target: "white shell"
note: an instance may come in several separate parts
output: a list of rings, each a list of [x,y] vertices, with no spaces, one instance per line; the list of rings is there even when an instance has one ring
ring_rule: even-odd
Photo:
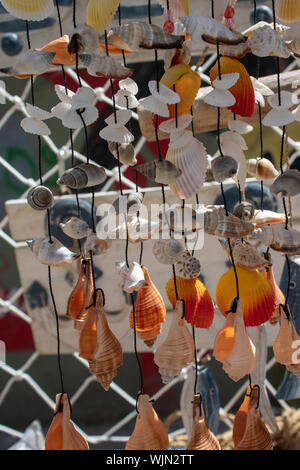
[[[150,92],[152,96],[158,100],[166,104],[175,104],[180,102],[180,97],[178,94],[161,83],[154,80],[152,80],[148,82],[148,87]],[[157,87],[158,85],[158,89],[157,91]]]
[[[80,129],[84,127],[84,125],[80,117],[77,113],[76,110],[71,107],[62,117],[62,123],[64,127],[71,129]],[[82,117],[86,125],[88,126],[96,121],[98,117],[98,108],[90,106],[86,106],[81,114]]]
[[[242,136],[236,132],[231,131],[227,131],[222,133],[220,137],[220,144],[224,155],[229,155],[233,158],[238,162],[238,169],[237,173],[234,178],[240,185],[241,191],[245,191],[246,179],[247,170],[246,169],[246,159],[243,151],[247,146]]]
[[[70,263],[78,259],[79,259],[80,255],[72,252],[54,237],[52,235],[52,243],[50,243],[49,238],[39,238],[31,240],[26,240],[27,244],[40,263],[50,266],[62,266]]]
[[[268,96],[267,100],[271,107],[276,109],[278,108],[283,109],[287,109],[297,104],[298,104],[298,98],[296,94],[283,90],[280,93],[280,100],[281,104],[279,106],[279,95],[278,93],[271,95],[273,96]]]
[[[128,77],[128,78],[119,81],[119,87],[121,90],[125,90],[134,95],[136,95],[138,92],[138,86],[136,82],[132,79]]]
[[[57,118],[62,120],[67,111],[69,111],[71,108],[71,104],[65,102],[61,102],[52,108],[51,111],[52,115]]]
[[[95,92],[92,88],[81,86],[72,97],[71,99],[72,105],[75,109],[78,109],[83,108],[87,106],[92,106],[95,104],[96,100],[96,94]]]
[[[59,225],[63,232],[67,235],[74,239],[81,239],[87,236],[90,231],[90,229],[87,223],[83,220],[77,217],[72,217],[65,223],[60,223]]]
[[[155,257],[160,263],[165,264],[175,264],[181,257],[185,249],[183,244],[178,240],[168,239],[170,240],[158,240],[154,243],[153,248],[153,253]]]
[[[71,104],[71,99],[75,94],[74,92],[68,89],[68,93],[66,93],[65,87],[57,84],[54,88],[55,89],[55,93],[62,103],[66,103]]]
[[[118,90],[118,91],[115,95],[115,101],[116,105],[121,107],[126,108],[132,109],[137,107],[139,103],[135,96],[125,90]]]
[[[227,90],[234,86],[237,81],[239,78],[239,73],[232,73],[228,74],[222,74],[221,78],[216,78],[213,82],[214,87],[218,90]]]
[[[254,77],[251,76],[251,81],[255,91],[258,91],[261,95],[266,96],[270,96],[274,94],[273,90],[268,87],[263,83],[259,80]]]
[[[212,18],[203,16],[182,16],[180,19],[184,25],[187,33],[191,35],[192,41],[199,43],[203,43],[202,35],[205,34],[209,35],[215,38],[221,37],[230,41],[236,41],[239,36],[224,25]]]
[[[271,109],[262,120],[263,125],[272,127],[273,126],[281,126],[289,124],[293,122],[294,120],[294,115],[288,110],[284,108],[280,107],[276,107],[275,109]]]
[[[243,150],[247,150],[248,148],[246,143],[244,139],[241,135],[236,132],[232,131],[226,131],[221,134],[222,143],[229,142],[240,147]],[[229,153],[227,153],[227,155],[232,155]]]
[[[159,129],[163,132],[170,134],[174,133],[178,133],[184,131],[191,123],[193,118],[191,114],[184,114],[186,115],[182,115],[178,116],[177,120],[177,122],[175,118],[172,118],[166,121],[164,121],[159,125]]]
[[[143,286],[149,285],[148,284],[145,279],[143,271],[141,267],[138,263],[134,262],[130,263],[128,268],[125,261],[123,262],[119,262],[115,263],[116,268],[120,277],[119,287],[123,289],[126,293],[132,293],[139,290]]]
[[[86,241],[84,245],[84,251],[87,255],[91,250],[93,255],[99,255],[104,253],[111,247],[112,243],[113,242],[109,239],[105,239],[105,240],[101,239],[94,233],[90,233],[88,236]]]
[[[163,117],[169,117],[169,110],[167,104],[164,103],[158,100],[154,97],[151,95],[148,96],[139,100],[139,104],[144,108],[149,111]]]
[[[122,110],[117,110],[116,113],[116,123],[115,120],[115,114],[113,113],[107,118],[105,119],[105,123],[110,126],[113,127],[119,127],[123,126],[130,120],[132,116],[132,112],[129,110],[126,109]]]
[[[199,260],[193,256],[187,251],[185,251],[182,256],[180,260],[176,263],[175,267],[176,271],[176,275],[182,278],[187,279],[198,278],[200,274],[201,268]]]
[[[26,104],[26,109],[30,117],[35,118],[41,120],[45,120],[53,117],[52,114],[36,106],[32,106],[31,104],[27,103]]]
[[[228,120],[228,128],[232,131],[234,131],[240,134],[246,134],[252,131],[253,130],[253,126],[252,126],[246,122],[242,121],[237,119],[238,120]]]
[[[106,126],[99,132],[99,136],[105,140],[121,144],[127,144],[133,141],[134,137],[128,129],[124,126],[117,126],[119,127],[111,126]]]
[[[236,101],[235,97],[234,97],[230,91],[226,90],[222,90],[214,89],[203,98],[204,102],[210,105],[218,107],[230,107],[234,105]]]
[[[27,117],[22,120],[20,124],[23,130],[28,133],[36,135],[44,136],[48,136],[52,133],[51,132],[48,126],[44,122],[39,119],[36,119],[31,117]]]
[[[265,26],[256,29],[251,33],[251,37],[248,41],[248,44],[253,54],[260,57],[275,56],[287,58],[290,56],[290,52],[287,46],[283,40],[278,33],[278,32]]]

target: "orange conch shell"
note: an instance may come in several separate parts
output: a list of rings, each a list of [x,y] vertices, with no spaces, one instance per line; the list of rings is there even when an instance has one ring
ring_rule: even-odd
[[[273,348],[274,354],[276,361],[287,366],[299,364],[298,363],[293,361],[293,355],[296,350],[293,346],[294,341],[299,341],[300,338],[297,332],[291,315],[287,318],[284,308],[281,308],[281,324],[280,329],[277,336],[274,341]]]
[[[71,318],[75,320],[82,314],[84,308],[85,290],[85,268],[83,264],[81,264],[80,269],[79,276],[76,284],[69,297],[67,307],[67,311],[66,315]]]
[[[136,422],[134,430],[125,447],[126,450],[167,450],[169,446],[169,442],[167,430],[162,422],[158,417],[149,400],[149,396],[144,394],[139,396],[138,401],[138,409],[139,413],[136,419]]]
[[[85,276],[85,284],[84,304],[82,309],[80,313],[74,321],[74,328],[80,330],[84,324],[86,318],[88,313],[88,309],[86,308],[91,305],[93,301],[93,297],[94,287],[91,260],[89,259],[85,261],[87,262]]]
[[[142,266],[145,279],[149,286],[142,286],[138,292],[138,293],[134,308],[135,308],[135,325],[138,336],[150,347],[154,344],[158,334],[161,332],[162,324],[165,320],[166,316],[166,308],[161,295],[151,280],[146,267]],[[133,311],[131,309],[130,316],[130,327],[134,329]]]
[[[84,358],[90,361],[93,359],[97,344],[96,318],[95,306],[91,306],[87,311],[88,312],[81,330],[79,338],[79,356]]]
[[[194,395],[193,408],[193,425],[191,438],[187,446],[187,450],[221,450],[221,447],[217,439],[213,433],[209,429],[206,423],[203,407],[201,401],[200,395]]]
[[[45,445],[45,450],[90,450],[86,440],[75,428],[73,424],[70,420],[70,407],[67,394],[64,393],[61,397],[61,394],[56,395],[56,412],[46,436]]]
[[[250,398],[250,390],[251,392],[250,386],[248,386],[246,396],[245,394],[244,400],[237,413],[234,420],[232,438],[235,446],[237,446],[244,434],[247,420],[247,415],[249,410]]]
[[[101,291],[96,291],[96,303],[95,308],[97,339],[97,343],[93,358],[90,362],[90,372],[94,374],[105,390],[107,391],[113,379],[117,373],[117,368],[123,364],[123,352],[120,343],[110,329],[107,320],[103,307],[103,296]]]
[[[233,348],[234,344],[234,325],[236,314],[231,312],[227,314],[227,318],[221,330],[217,334],[215,338],[214,345],[213,355],[218,361],[223,362],[231,352]]]
[[[242,410],[243,416],[239,418],[239,423],[235,425],[236,429],[235,436],[235,450],[273,450],[273,443],[269,432],[265,425],[262,421],[257,407],[258,397],[258,389],[254,386],[251,391],[251,395],[248,402],[245,403],[245,410]]]
[[[275,294],[275,298],[276,306],[274,311],[269,321],[272,325],[276,324],[280,317],[280,312],[279,305],[281,304],[285,304],[285,297],[283,293],[277,284],[275,279],[273,270],[272,266],[268,267],[264,267],[264,274],[267,279],[272,287],[273,290]],[[267,257],[270,262],[272,262],[271,255],[268,253]]]
[[[182,368],[194,360],[194,342],[191,334],[183,318],[183,301],[177,301],[169,331],[166,339],[157,349],[154,356],[154,361],[159,368],[163,383],[168,383],[181,372]]]

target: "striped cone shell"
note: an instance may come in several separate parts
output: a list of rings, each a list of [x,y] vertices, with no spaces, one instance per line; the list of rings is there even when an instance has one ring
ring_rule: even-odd
[[[153,345],[162,328],[162,324],[166,318],[166,308],[161,295],[151,280],[147,268],[143,265],[142,267],[145,279],[149,286],[144,286],[139,289],[135,305],[135,325],[138,336],[150,347]],[[129,319],[131,328],[134,329],[133,311],[131,310]]]
[[[191,438],[187,446],[187,450],[221,450],[221,447],[217,439],[213,433],[209,429],[206,423],[203,407],[201,403],[200,404],[201,399],[199,394],[194,395],[193,408],[193,425]]]

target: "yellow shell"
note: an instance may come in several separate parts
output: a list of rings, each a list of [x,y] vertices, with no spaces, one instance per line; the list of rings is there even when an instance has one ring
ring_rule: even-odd
[[[44,19],[51,15],[54,8],[53,0],[0,0],[5,9],[14,16],[21,19],[26,20],[39,21]]]
[[[280,20],[287,22],[295,22],[299,20],[300,20],[300,5],[299,0],[278,0],[277,3],[277,15]]]
[[[120,3],[120,0],[89,0],[87,8],[86,19],[86,24],[93,28],[101,34],[102,34],[111,22],[118,7]]]

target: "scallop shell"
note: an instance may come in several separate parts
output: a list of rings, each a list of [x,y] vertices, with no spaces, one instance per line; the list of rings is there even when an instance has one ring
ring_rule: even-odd
[[[120,0],[89,0],[88,3],[86,13],[86,23],[91,27],[97,31],[102,34],[109,25],[113,19],[115,13],[120,3]]]
[[[201,402],[201,396],[198,394],[194,395],[193,404],[193,423],[192,434],[190,439],[187,445],[187,450],[221,450],[220,444],[216,437],[209,429],[207,425],[204,413],[203,406]]]
[[[182,171],[178,168],[171,162],[167,160],[154,160],[156,161],[148,162],[143,164],[135,165],[134,168],[138,171],[144,175],[150,180],[154,181],[161,184],[169,184],[174,182],[182,175]]]
[[[189,279],[198,278],[200,274],[201,268],[199,260],[193,256],[191,256],[189,252],[185,251],[182,256],[180,260],[176,263],[175,267],[177,275],[185,279]]]
[[[180,18],[180,19],[184,25],[188,34],[190,34],[192,41],[200,43],[204,40],[208,42],[212,42],[216,43],[217,40],[221,44],[238,44],[242,42],[245,42],[246,38],[244,36],[237,32],[232,31],[224,25],[215,20],[215,19],[203,16],[184,16]]]
[[[147,286],[147,281],[145,280],[144,273],[141,267],[138,263],[134,262],[130,263],[129,267],[127,267],[126,262],[117,262],[115,265],[118,273],[120,277],[119,287],[123,289],[126,293],[132,293],[139,290],[142,286]]]
[[[108,239],[103,240],[103,239],[98,238],[97,234],[95,233],[90,233],[87,238],[83,248],[85,253],[87,254],[91,252],[92,252],[93,255],[100,255],[104,253],[110,248],[112,244],[112,240]]]
[[[73,189],[82,189],[86,187],[90,187],[98,185],[105,181],[106,177],[106,173],[104,168],[95,164],[88,164],[82,163],[64,172],[60,177],[57,182],[59,184],[63,184]]]
[[[69,54],[73,54],[92,53],[100,48],[99,47],[100,37],[98,32],[94,29],[86,24],[79,24],[72,32],[69,37],[69,41],[68,50]]]
[[[118,90],[118,91],[115,95],[115,102],[116,106],[120,106],[122,108],[132,109],[137,107],[139,104],[138,100],[132,94],[125,90]]]
[[[280,91],[280,100],[279,98],[279,94],[277,93],[274,94],[270,96],[268,96],[267,100],[271,107],[276,108],[280,107],[280,109],[287,109],[295,105],[299,102],[297,95],[294,93],[289,92],[285,90]]]
[[[58,224],[60,227],[65,234],[74,239],[80,239],[84,238],[89,234],[90,230],[89,225],[83,220],[77,217],[71,217],[67,222]]]
[[[24,20],[35,21],[39,21],[44,19],[51,15],[54,9],[53,0],[30,0],[30,2],[22,0],[0,0],[5,9],[12,15],[16,17]]]
[[[288,169],[283,173],[278,176],[272,184],[270,188],[271,193],[278,195],[279,194],[282,196],[297,196],[300,192],[300,172],[296,169]]]
[[[253,54],[259,57],[278,56],[276,57],[288,58],[290,55],[290,51],[278,32],[266,26],[258,28],[251,33],[251,37],[247,43],[251,50],[252,54]]]
[[[204,97],[204,102],[212,106],[221,107],[226,107],[224,108],[230,107],[234,105],[236,101],[235,97],[227,90],[222,90],[214,89]]]
[[[160,116],[168,118],[170,114],[169,111],[168,106],[164,103],[158,100],[151,95],[150,96],[140,99],[139,104],[145,109],[154,113],[158,116]]]
[[[228,128],[232,131],[236,132],[240,134],[247,134],[251,132],[252,132],[253,128],[254,127],[246,122],[237,119],[235,120],[228,120]]]
[[[255,209],[254,204],[250,201],[243,201],[239,203],[238,203],[234,206],[233,213],[233,215],[241,219],[246,221],[250,221],[252,220],[255,213]]]
[[[131,78],[127,78],[123,80],[120,80],[119,83],[119,88],[120,90],[124,90],[132,94],[132,95],[136,95],[138,92],[138,86],[136,82],[132,79]]]
[[[71,318],[75,320],[81,317],[84,308],[85,302],[85,278],[86,280],[85,271],[86,269],[83,263],[81,263],[78,280],[70,295],[68,299],[66,315]]]
[[[295,349],[293,346],[294,341],[299,341],[300,339],[295,327],[292,317],[287,318],[286,313],[282,307],[280,310],[280,318],[281,322],[280,329],[275,339],[273,346],[273,350],[276,361],[284,365],[289,365],[293,364],[293,354],[295,353]]]
[[[96,316],[95,307],[93,304],[90,308],[87,309],[87,313],[85,317],[84,322],[81,329],[79,339],[79,356],[89,361],[92,361],[96,350],[97,342]]]
[[[169,300],[175,309],[177,298],[177,293],[179,298],[184,300],[185,310],[185,320],[193,326],[200,328],[208,328],[212,325],[214,316],[214,304],[208,291],[204,284],[198,278],[185,279],[176,275],[176,286],[177,290],[175,292],[174,279],[173,275],[166,284],[166,292]]]
[[[72,252],[54,237],[51,237],[52,242],[50,242],[49,238],[38,238],[31,240],[26,240],[27,244],[39,262],[46,265],[51,266],[62,266],[70,263],[78,259],[79,259],[80,255]]]
[[[213,176],[215,180],[216,181],[220,183],[225,181],[227,179],[232,177],[237,174],[238,166],[237,161],[233,158],[229,156],[221,156],[214,158],[211,163],[211,165]]]
[[[216,207],[208,210],[204,214],[204,229],[206,233],[220,237],[229,238],[241,238],[251,233],[254,229],[254,225],[251,223],[234,216],[234,215],[230,213],[227,216],[224,207]]]
[[[167,450],[169,447],[169,442],[167,430],[162,422],[158,417],[150,402],[150,399],[148,395],[143,394],[138,397],[138,413],[134,430],[126,444],[125,449],[128,450]]]
[[[113,379],[117,373],[117,368],[123,364],[123,355],[122,348],[118,340],[112,332],[109,327],[103,307],[103,295],[101,291],[96,291],[96,298],[95,312],[96,320],[96,332],[97,336],[96,347],[92,360],[90,361],[89,368],[90,372],[94,374],[98,382],[103,386],[104,390],[108,390]]]
[[[162,328],[162,324],[166,318],[166,308],[161,295],[151,280],[149,276],[147,268],[143,266],[142,268],[144,273],[145,279],[149,286],[144,286],[139,289],[136,301],[134,307],[134,316],[133,314],[133,310],[131,310],[129,319],[130,321],[130,326],[133,330],[135,328],[139,337],[144,341],[147,346],[152,347],[156,339]]]
[[[99,132],[99,135],[102,139],[123,145],[123,144],[127,144],[133,141],[134,137],[130,131],[124,126],[120,125],[116,127],[109,125],[105,127]]]
[[[257,177],[255,178],[262,181],[265,180],[271,180],[275,178],[279,173],[276,169],[271,161],[265,158],[260,158],[262,159],[251,159],[247,160],[247,172],[251,175]]]
[[[230,353],[223,362],[223,368],[232,380],[237,381],[250,373],[255,369],[256,361],[256,352],[255,347],[251,340],[247,335],[244,322],[242,308],[242,302],[239,298],[237,305],[236,315],[234,321],[234,342],[233,347]]]
[[[279,106],[274,109],[271,109],[265,116],[262,121],[263,125],[271,127],[276,126],[283,126],[287,125],[291,123],[295,120],[295,117],[292,112]]]
[[[174,310],[170,327],[166,338],[162,344],[157,349],[154,355],[154,361],[159,368],[159,372],[163,383],[168,383],[181,372],[182,368],[192,362],[194,357],[194,344],[192,336],[182,316],[183,312],[183,301],[178,301]]]
[[[24,131],[30,134],[42,136],[48,136],[52,133],[51,132],[48,126],[44,122],[39,119],[37,119],[30,117],[25,117],[20,123],[21,126]]]
[[[180,259],[184,252],[184,245],[178,240],[170,239],[168,240],[156,240],[153,246],[153,253],[158,262],[164,264],[170,264],[168,265],[174,264]]]
[[[72,451],[77,450],[89,450],[89,446],[86,440],[76,429],[70,419],[71,414],[69,400],[67,394],[65,393],[56,395],[56,411],[46,436],[45,443],[45,450],[68,450]]]
[[[113,27],[108,33],[107,38],[107,42],[109,46],[113,46],[118,48],[121,50],[132,52],[140,49],[168,49],[181,48],[186,36],[169,34],[156,25],[143,22],[133,22],[131,23]]]
[[[120,162],[126,165],[132,166],[136,164],[137,160],[135,156],[135,151],[134,146],[130,143],[121,144],[117,144],[114,142],[108,141],[107,144],[108,144],[108,148],[109,150],[116,159],[118,159],[118,154]],[[118,145],[118,151],[116,147],[116,146]]]
[[[86,67],[89,74],[90,75],[98,77],[102,77],[114,79],[125,79],[131,75],[132,75],[133,71],[132,69],[125,67],[111,56],[104,56],[99,52],[91,54],[80,54],[79,57],[82,66]]]
[[[39,185],[30,189],[27,195],[27,201],[30,206],[31,207],[36,210],[45,210],[51,208],[54,204],[54,198],[52,193],[50,189],[44,186],[40,185]]]
[[[148,87],[150,92],[153,97],[162,102],[166,104],[176,104],[180,102],[180,98],[177,93],[176,93],[160,82],[154,81],[156,80],[152,80],[148,82]]]
[[[217,334],[214,341],[213,354],[217,361],[223,362],[231,352],[233,348],[234,344],[234,326],[236,313],[228,312],[226,320],[221,330]]]
[[[299,20],[300,20],[300,8],[299,4],[297,0],[277,0],[276,5],[276,11],[277,17],[281,20],[285,22],[295,22]]]
[[[281,304],[285,305],[285,297],[283,293],[277,284],[275,279],[273,270],[272,266],[270,267],[265,267],[263,271],[264,275],[271,285],[275,295],[275,299],[276,305],[275,309],[269,321],[272,325],[276,324],[280,317],[280,310],[279,305]],[[270,262],[272,262],[271,256],[268,252],[267,257]]]

